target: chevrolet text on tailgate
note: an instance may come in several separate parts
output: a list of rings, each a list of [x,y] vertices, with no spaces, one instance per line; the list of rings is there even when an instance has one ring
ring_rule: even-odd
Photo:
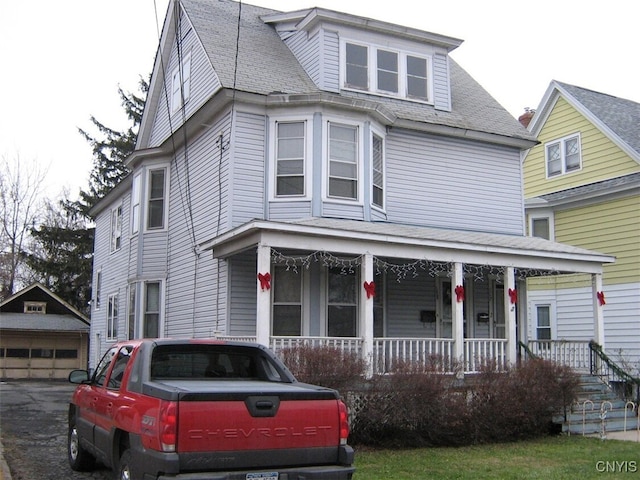
[[[346,407],[334,390],[298,382],[276,356],[267,348],[256,344],[202,340],[145,339],[118,343],[108,350],[91,376],[85,370],[74,370],[69,376],[70,382],[78,384],[70,403],[68,417],[68,459],[72,470],[90,470],[97,460],[114,469],[117,480],[250,480],[352,479],[354,450],[346,444],[349,428]]]

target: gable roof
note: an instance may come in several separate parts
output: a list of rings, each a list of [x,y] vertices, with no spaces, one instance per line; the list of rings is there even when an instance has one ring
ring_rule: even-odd
[[[529,126],[533,134],[538,135],[557,100],[561,96],[571,105],[583,115],[613,142],[638,163],[640,163],[640,103],[553,80],[550,84]]]
[[[278,34],[275,25],[279,18],[285,21],[295,17],[306,18],[323,15],[336,23],[359,24],[364,28],[405,36],[447,46],[450,51],[462,41],[456,39],[366,18],[318,8],[298,11],[287,14],[274,10],[229,0],[178,0],[180,5],[191,24],[223,89],[256,94],[269,98],[286,95],[286,102],[305,101],[326,102],[346,107],[361,108],[382,112],[392,126],[421,129],[440,134],[482,140],[527,149],[536,143],[535,137],[501,106],[498,102],[452,59],[448,58],[451,87],[451,111],[437,110],[434,106],[363,93],[342,91],[338,94],[319,89]],[[167,60],[175,34],[172,17],[176,14],[171,0],[152,77],[161,76],[161,57]],[[160,95],[160,80],[151,79],[150,97]],[[154,101],[151,97],[145,112],[145,117],[152,114]],[[151,128],[144,117],[141,129]],[[238,36],[238,16],[240,12],[240,33]]]

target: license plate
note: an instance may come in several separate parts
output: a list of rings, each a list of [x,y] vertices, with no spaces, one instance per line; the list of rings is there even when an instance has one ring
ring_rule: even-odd
[[[262,473],[250,473],[246,474],[246,480],[257,480],[255,479],[264,480],[278,480],[279,476],[278,472],[266,472]]]

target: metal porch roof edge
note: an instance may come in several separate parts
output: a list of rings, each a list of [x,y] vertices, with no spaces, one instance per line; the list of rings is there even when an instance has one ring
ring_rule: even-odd
[[[471,252],[552,258],[570,261],[577,261],[595,264],[610,263],[615,261],[615,257],[586,249],[533,237],[447,229],[401,224],[352,220],[319,218],[308,218],[299,220],[285,221],[252,220],[221,235],[199,245],[202,250],[213,250],[218,247],[238,243],[261,232],[268,232],[361,241],[378,242]]]

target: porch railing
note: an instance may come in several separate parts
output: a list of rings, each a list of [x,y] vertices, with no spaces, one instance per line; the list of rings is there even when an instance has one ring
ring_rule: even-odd
[[[270,342],[270,348],[277,353],[284,349],[302,346],[319,347],[329,347],[339,349],[344,352],[362,355],[362,339],[355,337],[307,337],[285,336],[279,337],[271,337]]]
[[[502,371],[506,369],[508,365],[507,352],[507,339],[465,339],[464,344],[464,354],[465,364],[464,369],[465,373],[479,372],[487,368]]]
[[[373,346],[373,372],[377,374],[388,373],[397,365],[402,362],[418,363],[424,365],[433,364],[443,372],[454,372],[453,351],[453,340],[449,339],[423,338],[375,338]]]
[[[532,340],[528,342],[528,347],[535,357],[545,359],[567,366],[577,371],[589,372],[590,368],[590,356],[589,341],[549,340]]]
[[[613,388],[617,387],[621,389],[618,393],[625,399],[632,398],[636,401],[636,405],[640,405],[640,378],[636,378],[626,371],[604,353],[601,346],[594,342],[589,342],[588,346],[591,354],[590,361],[590,374],[599,376]]]

